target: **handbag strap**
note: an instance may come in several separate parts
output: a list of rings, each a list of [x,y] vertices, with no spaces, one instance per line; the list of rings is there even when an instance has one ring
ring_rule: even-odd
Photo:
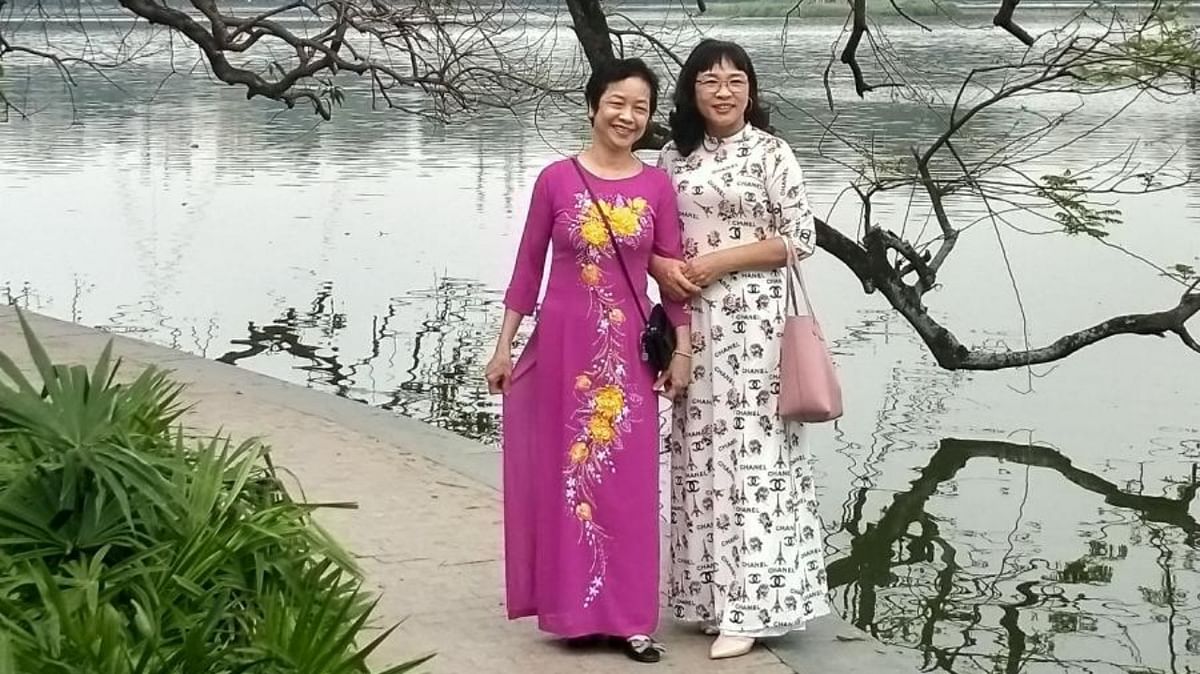
[[[787,290],[785,305],[785,311],[791,311],[791,315],[799,315],[799,309],[795,291],[793,278],[798,282],[809,316],[815,316],[815,314],[794,247],[792,241],[786,236],[781,236],[787,250],[786,276]]]
[[[577,158],[571,157],[571,163],[575,168],[589,196],[604,224],[612,247],[635,304],[644,324],[649,326],[649,319],[639,299],[637,290],[633,283],[620,250],[608,217],[595,194]]]

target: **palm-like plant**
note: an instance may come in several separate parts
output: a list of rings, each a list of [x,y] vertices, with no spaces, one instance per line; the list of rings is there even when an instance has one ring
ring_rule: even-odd
[[[355,646],[374,609],[349,556],[311,519],[311,507],[291,499],[273,471],[264,446],[253,440],[237,444],[225,438],[188,436],[177,423],[185,410],[180,401],[181,388],[160,370],[150,368],[130,382],[120,382],[110,343],[92,369],[53,364],[23,316],[19,316],[40,385],[31,382],[8,356],[0,352],[0,672],[127,674],[333,674],[370,672],[364,660],[392,631],[388,630],[362,647]],[[429,657],[383,670],[392,674],[413,670]]]

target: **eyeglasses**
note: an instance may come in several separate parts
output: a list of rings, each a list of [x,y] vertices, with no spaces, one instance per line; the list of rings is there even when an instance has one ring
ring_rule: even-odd
[[[732,94],[741,94],[747,91],[749,84],[747,79],[738,77],[732,78],[728,80],[723,80],[712,77],[707,77],[696,80],[696,87],[707,93],[717,93],[724,85]]]

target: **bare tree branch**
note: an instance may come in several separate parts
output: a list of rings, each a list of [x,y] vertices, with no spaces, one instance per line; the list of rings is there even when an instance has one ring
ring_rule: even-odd
[[[1118,335],[1143,335],[1164,336],[1168,333],[1176,334],[1188,348],[1200,354],[1200,346],[1187,328],[1187,322],[1200,312],[1200,295],[1193,287],[1183,295],[1176,306],[1159,312],[1118,316],[1064,336],[1043,347],[1014,351],[997,352],[966,347],[951,332],[930,316],[914,289],[893,279],[876,286],[914,328],[942,367],[951,370],[995,370],[1049,363],[1063,359],[1086,347]]]
[[[958,239],[958,233],[951,222],[943,201],[944,191],[931,176],[930,167],[931,155],[921,156],[914,147],[913,154],[916,161],[921,184],[930,200],[936,220],[942,232],[942,243],[938,251],[929,262],[929,269],[936,274],[954,249]]]
[[[523,11],[516,11],[503,0],[486,0],[486,6],[470,0],[418,0],[398,6],[371,0],[290,0],[245,17],[213,0],[189,0],[190,7],[163,4],[153,0],[119,0],[119,5],[131,15],[182,37],[198,49],[215,80],[244,88],[248,98],[265,98],[282,102],[289,108],[300,102],[310,103],[319,115],[328,120],[345,95],[341,75],[365,76],[378,100],[407,112],[444,118],[456,111],[488,106],[509,108],[539,96],[566,91],[549,62],[537,59],[538,44],[533,31],[512,32],[508,29],[522,24]],[[0,22],[0,59],[6,53],[23,53],[52,61],[70,78],[69,67],[81,65],[95,69],[122,65],[98,61],[90,53],[67,55],[45,38],[45,49],[14,43],[5,25]],[[419,93],[419,97],[395,95],[401,92]],[[304,19],[297,30],[296,18]]]
[[[862,284],[864,291],[869,293],[875,291],[875,286],[870,267],[870,260],[866,251],[862,246],[840,232],[821,219],[815,219],[817,242],[820,247],[831,254],[851,270],[857,277]]]
[[[998,27],[1003,28],[1027,46],[1033,46],[1037,40],[1014,21],[1014,13],[1021,0],[1003,0],[1001,5],[993,20],[993,24]]]
[[[864,37],[869,35],[866,0],[851,0],[851,12],[849,21],[851,29],[849,37],[841,54],[841,62],[850,68],[854,80],[856,92],[860,98],[869,92],[880,88],[901,86],[895,83],[869,84],[866,80],[857,57],[857,51]]]
[[[831,49],[824,77],[828,107],[834,109],[832,71],[838,58],[851,72],[857,96],[887,87],[902,104],[920,106],[923,122],[937,125],[927,140],[891,156],[877,146],[874,131],[855,127],[852,115],[825,120],[809,115],[823,130],[816,149],[850,174],[844,194],[857,193],[863,207],[856,231],[817,220],[818,244],[851,271],[867,293],[878,292],[910,323],[943,368],[991,370],[1051,362],[1118,335],[1175,335],[1191,350],[1200,351],[1186,324],[1200,309],[1194,272],[1169,267],[1104,239],[1121,214],[1111,202],[1116,195],[1151,194],[1193,183],[1192,172],[1173,173],[1174,153],[1161,162],[1140,159],[1136,143],[1114,155],[1047,175],[1046,162],[1121,118],[1142,95],[1160,100],[1193,94],[1200,64],[1200,32],[1156,11],[1132,21],[1115,10],[1106,18],[1083,12],[1035,38],[1015,22],[1019,0],[1004,0],[992,21],[1027,47],[999,62],[953,72],[959,86],[946,89],[944,75],[955,63],[914,64],[868,14],[867,0],[852,0],[847,22]],[[343,99],[345,79],[354,74],[370,85],[372,100],[398,110],[441,118],[478,107],[513,108],[525,102],[564,104],[578,91],[580,64],[594,68],[631,49],[656,55],[669,73],[683,64],[681,44],[626,14],[607,12],[599,0],[565,0],[578,49],[565,68],[551,60],[562,56],[533,35],[523,13],[502,0],[419,0],[399,5],[370,0],[279,0],[277,4],[242,13],[218,0],[194,0],[169,6],[156,0],[118,0],[125,12],[193,45],[216,80],[245,89],[247,97],[308,104],[326,120]],[[984,221],[1019,233],[1071,235],[1118,250],[1189,287],[1174,307],[1162,311],[1115,316],[1038,347],[1008,350],[967,346],[944,324],[933,318],[923,302],[940,286],[939,275],[973,226]],[[70,88],[76,70],[106,71],[147,53],[120,36],[116,53],[66,53],[44,38],[41,44],[13,40],[14,24],[3,19],[8,0],[0,0],[0,56],[41,58],[53,64]],[[1130,100],[1081,127],[1077,121],[1090,98],[1130,91]],[[876,221],[875,201],[908,192],[910,200],[897,228]],[[642,147],[658,147],[670,136],[667,127],[655,122]],[[1039,110],[1037,100],[1045,96],[1070,97],[1069,109]],[[1016,213],[1031,214],[1045,231],[1009,220]],[[928,33],[935,24],[922,25],[891,0],[898,14]],[[832,143],[841,143],[853,158],[826,151]],[[0,91],[4,111],[16,109],[8,93]],[[1008,41],[1008,36],[988,27],[992,39]],[[779,106],[800,107],[778,94]]]
[[[676,52],[676,48],[667,45],[658,38],[646,31],[636,22],[624,14],[618,13],[611,14],[626,21],[631,27],[626,29],[609,28],[609,33],[618,37],[629,36],[635,36],[645,40],[654,47],[658,53],[670,59],[678,68],[682,68],[684,61]]]
[[[917,20],[906,13],[896,0],[890,0],[890,3],[894,10],[903,18],[927,32],[933,32],[933,29],[924,23]]]

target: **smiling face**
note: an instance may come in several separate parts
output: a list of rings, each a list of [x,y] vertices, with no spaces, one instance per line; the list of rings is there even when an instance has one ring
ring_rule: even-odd
[[[592,111],[592,130],[593,142],[617,150],[630,150],[633,146],[644,134],[648,124],[651,112],[651,86],[641,77],[630,77],[610,83],[600,97],[597,105]]]
[[[750,80],[748,74],[738,69],[727,60],[722,60],[712,67],[699,73],[695,82],[695,98],[698,111],[704,120],[706,129],[710,135],[720,137],[731,135],[741,129],[746,120],[746,112],[750,98]]]

